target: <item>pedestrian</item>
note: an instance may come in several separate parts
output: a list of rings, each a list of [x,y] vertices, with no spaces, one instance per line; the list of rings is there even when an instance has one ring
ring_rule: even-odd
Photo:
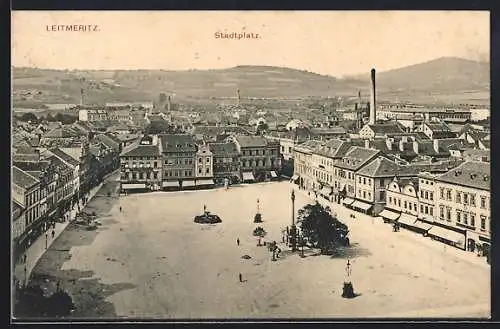
[[[240,245],[240,241],[238,237],[236,241],[238,246]]]
[[[55,234],[55,230],[52,230],[52,238],[54,238]]]
[[[119,210],[121,213],[122,211],[122,207],[120,205]]]
[[[242,275],[243,274],[239,273],[239,282],[243,282]]]
[[[23,262],[26,263],[27,261],[27,254],[24,254],[23,258]]]

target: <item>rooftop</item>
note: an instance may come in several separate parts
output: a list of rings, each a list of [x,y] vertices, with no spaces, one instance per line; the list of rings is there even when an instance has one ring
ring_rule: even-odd
[[[235,139],[242,148],[249,147],[266,147],[267,145],[267,139],[263,137],[259,136],[246,136],[238,135],[240,136],[235,136]]]
[[[401,127],[398,123],[394,122],[386,122],[388,123],[376,124],[370,124],[368,125],[371,130],[377,134],[397,134],[404,133],[403,129]]]
[[[143,156],[152,157],[160,156],[160,150],[158,145],[136,145],[135,147],[130,150],[126,150],[125,152],[121,154],[121,156],[126,157],[139,157]]]
[[[235,144],[231,142],[226,142],[222,143],[210,143],[208,144],[211,152],[215,154],[215,155],[223,153],[223,154],[238,153],[237,148]]]
[[[13,166],[12,169],[12,180],[13,184],[14,184],[25,189],[28,189],[40,182],[38,179],[32,176],[31,175],[15,166]]]
[[[162,151],[163,153],[170,152],[195,152],[197,151],[194,139],[192,135],[186,134],[168,134],[164,135],[159,135],[160,141],[161,139]]]
[[[437,177],[436,180],[448,183],[455,184],[478,189],[490,191],[491,178],[490,175],[490,165],[489,163],[473,161],[467,161],[450,171]]]
[[[76,159],[72,156],[60,149],[56,147],[49,150],[52,154],[73,166],[79,165],[80,163],[80,161]]]
[[[342,159],[342,161],[335,164],[336,167],[342,168],[350,170],[357,170],[360,168],[370,160],[381,152],[378,150],[363,148],[364,147],[352,146],[348,151]]]
[[[371,177],[392,177],[396,174],[399,174],[401,170],[401,166],[389,160],[384,157],[379,156],[357,172],[360,175]]]

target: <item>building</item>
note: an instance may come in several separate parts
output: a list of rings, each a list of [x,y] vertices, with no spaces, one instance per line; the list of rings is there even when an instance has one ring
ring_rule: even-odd
[[[12,235],[17,235],[17,239],[14,246],[15,255],[19,256],[31,243],[35,238],[42,234],[41,230],[40,211],[39,207],[40,201],[40,181],[36,178],[15,166],[12,166],[12,202],[16,204],[15,211],[16,211],[17,221],[24,220],[24,223],[17,222],[14,227],[17,231]],[[22,233],[18,230],[25,228]]]
[[[81,109],[78,111],[78,115],[79,121],[89,121],[87,122],[101,121],[108,120],[108,114],[106,110],[102,109]]]
[[[417,130],[422,132],[430,139],[440,139],[453,138],[457,135],[451,131],[447,124],[438,120],[431,122],[423,122],[421,126]]]
[[[293,159],[295,145],[303,143],[312,138],[311,131],[307,128],[298,128],[289,130],[282,132],[272,132],[264,136],[271,140],[279,141],[280,145],[280,153],[285,161]]]
[[[154,191],[162,189],[162,158],[160,150],[160,143],[158,137],[153,137],[146,136],[142,140],[140,144],[125,148],[120,156],[120,179],[121,191],[126,192],[136,190],[147,190]]]
[[[209,146],[213,159],[213,172],[216,184],[223,184],[225,179],[228,179],[228,182],[234,184],[239,182],[241,177],[240,168],[240,163],[238,150],[236,144],[232,142],[225,142],[221,143],[210,143]]]
[[[215,183],[213,179],[214,178],[213,167],[213,154],[207,144],[202,144],[197,146],[198,149],[196,153],[195,160],[195,175],[196,179],[195,181],[196,187],[204,188],[205,187],[213,187]]]
[[[242,181],[263,181],[269,178],[276,178],[281,171],[280,143],[276,141],[269,140],[261,136],[245,136],[239,135],[228,137],[227,141],[233,141],[236,145],[240,156]]]
[[[360,138],[365,139],[373,139],[380,138],[384,139],[396,135],[403,135],[407,134],[399,123],[395,122],[385,122],[387,123],[382,123],[368,124],[364,125],[359,132]]]
[[[339,191],[339,197],[337,201],[349,206],[355,202],[356,194],[356,172],[369,163],[379,155],[380,151],[372,149],[368,149],[356,146],[352,146],[349,150],[342,158],[342,159],[336,162],[333,169],[334,188]]]
[[[471,120],[471,114],[470,110],[451,109],[431,108],[427,108],[423,106],[418,106],[407,105],[409,106],[401,105],[387,105],[377,109],[378,113],[376,114],[380,117],[384,117],[387,118],[394,119],[402,115],[408,115],[417,116],[421,117],[427,121],[432,120],[430,119],[435,118],[446,121],[461,121],[465,122]]]
[[[80,162],[65,152],[58,148],[54,148],[49,150],[48,157],[52,155],[62,161],[68,166],[72,168],[73,172],[73,185],[72,183],[73,189],[72,193],[73,195],[73,204],[78,202],[79,198],[80,190],[80,185],[81,185],[80,181],[81,175],[80,166]]]
[[[470,108],[469,110],[471,114],[470,120],[473,122],[487,120],[490,118],[490,114],[491,112],[489,108]]]
[[[481,246],[482,253],[488,253],[491,243],[490,233],[491,231],[491,211],[490,202],[491,198],[490,187],[490,163],[468,161],[450,171],[435,178],[435,182],[437,197],[436,207],[438,210],[438,216],[436,216],[436,222],[447,229],[439,238],[446,239],[446,231],[452,231],[462,233],[463,240],[458,241],[454,241],[457,247],[474,252]]]
[[[195,186],[196,173],[195,160],[197,149],[193,136],[186,134],[169,134],[165,135],[159,135],[159,141],[161,146],[161,150],[163,163],[163,180],[162,187],[167,188],[190,188]]]

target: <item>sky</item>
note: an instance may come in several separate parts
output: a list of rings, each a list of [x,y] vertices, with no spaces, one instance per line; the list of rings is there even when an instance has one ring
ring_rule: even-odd
[[[453,11],[269,11],[204,12],[200,11],[139,11],[98,11],[12,11],[12,65],[16,67],[32,67],[58,69],[155,69],[173,70],[229,68],[239,65],[261,65],[289,67],[328,75],[341,76],[368,72],[374,66],[380,72],[447,56],[466,58],[476,60],[489,60],[490,46],[490,23],[489,12]],[[247,33],[260,34],[257,39],[215,39],[216,32],[227,33]],[[57,31],[57,25],[92,25],[89,31]]]

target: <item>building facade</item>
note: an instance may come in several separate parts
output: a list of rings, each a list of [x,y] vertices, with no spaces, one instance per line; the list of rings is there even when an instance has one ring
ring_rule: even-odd
[[[217,184],[223,184],[225,179],[229,179],[227,181],[233,184],[239,182],[241,177],[240,169],[240,165],[239,154],[235,143],[231,142],[225,142],[221,143],[210,143],[209,147],[213,157],[213,172],[215,180]]]
[[[207,144],[197,145],[197,151],[195,157],[195,183],[197,187],[209,187],[215,185],[213,178],[214,178],[213,169],[213,154]]]
[[[161,145],[161,149],[163,164],[163,181],[162,186],[165,188],[190,188],[195,186],[196,173],[195,160],[197,149],[193,136],[186,134],[170,134],[166,135],[159,135],[159,140]]]

